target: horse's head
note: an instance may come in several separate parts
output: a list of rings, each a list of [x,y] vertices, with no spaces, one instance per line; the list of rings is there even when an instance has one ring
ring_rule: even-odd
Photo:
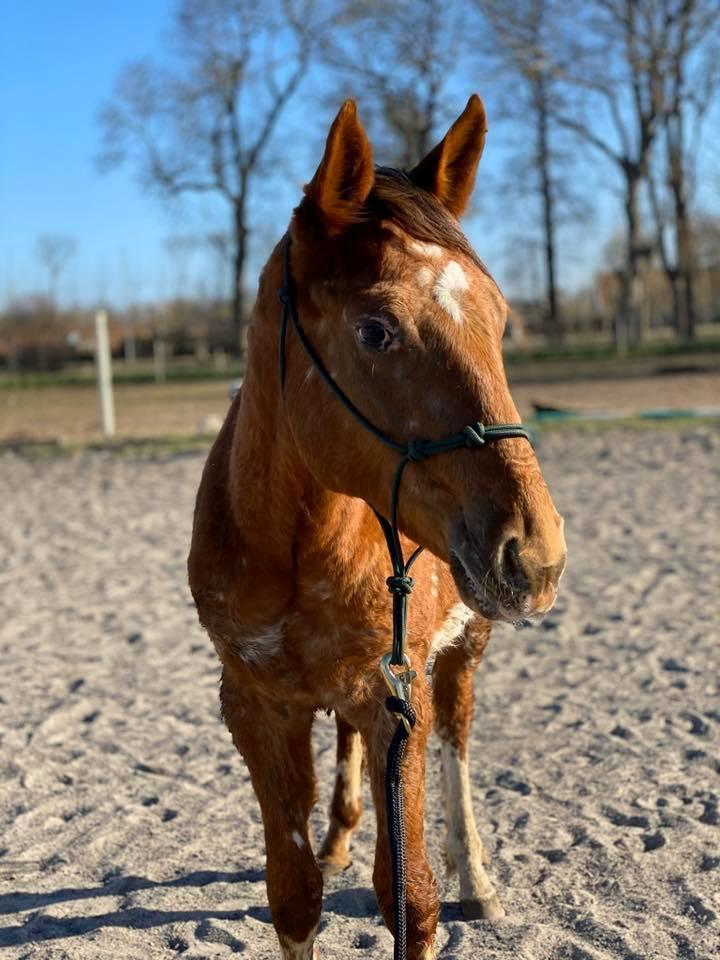
[[[334,380],[373,424],[396,441],[440,439],[478,421],[488,425],[519,421],[505,378],[501,346],[507,308],[501,292],[464,237],[457,222],[470,198],[485,136],[485,115],[481,101],[475,95],[439,145],[409,174],[374,167],[370,146],[352,101],[346,102],[331,127],[323,159],[291,224],[291,267],[301,324]],[[400,529],[449,563],[464,601],[490,618],[516,620],[544,612],[552,605],[566,558],[561,519],[553,505],[531,446],[525,439],[504,439],[475,450],[455,450],[407,467],[403,478],[399,515]],[[321,379],[292,332],[286,342],[287,370],[285,405],[295,441],[310,472],[324,487],[362,498],[387,515],[392,476],[399,457],[379,443],[341,405]]]

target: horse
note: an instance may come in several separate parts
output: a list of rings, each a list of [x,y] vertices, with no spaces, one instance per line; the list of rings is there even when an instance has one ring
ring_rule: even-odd
[[[501,343],[508,309],[501,292],[460,229],[459,220],[470,200],[487,130],[481,98],[474,95],[441,142],[409,173],[376,165],[354,101],[345,101],[330,129],[320,164],[262,272],[248,339],[247,373],[206,461],[197,496],[188,571],[197,611],[222,663],[221,714],[249,771],[264,823],[267,896],[283,959],[315,958],[324,877],[349,865],[351,835],[361,814],[361,778],[366,769],[378,819],[373,882],[381,915],[392,930],[394,912],[384,790],[386,754],[397,723],[385,707],[385,681],[377,664],[388,649],[391,617],[386,586],[389,559],[377,515],[387,516],[398,457],[340,403],[326,381],[338,385],[367,421],[401,444],[414,437],[440,438],[470,422],[493,424],[518,422],[503,366]],[[440,906],[424,840],[425,748],[433,722],[440,740],[447,813],[447,861],[458,873],[465,916],[497,919],[505,913],[484,865],[484,852],[473,817],[467,750],[473,703],[473,675],[487,645],[493,621],[519,622],[543,615],[554,603],[566,556],[562,519],[553,504],[531,445],[519,436],[410,463],[396,513],[400,539],[406,554],[425,547],[413,570],[415,592],[408,619],[407,651],[417,673],[411,694],[416,721],[403,761],[407,881],[407,957],[431,959]],[[316,795],[310,732],[317,710],[334,711],[337,725],[337,766],[327,834],[316,856],[307,823]],[[290,275],[294,308],[325,376],[292,331],[286,333],[278,290],[285,289]]]

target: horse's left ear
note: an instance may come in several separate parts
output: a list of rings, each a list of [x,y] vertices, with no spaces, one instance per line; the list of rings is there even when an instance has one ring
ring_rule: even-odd
[[[409,178],[420,187],[434,194],[454,216],[459,218],[465,210],[474,188],[477,169],[483,150],[486,132],[486,117],[483,104],[479,96],[473,93],[460,117],[455,121],[443,139],[409,174]]]

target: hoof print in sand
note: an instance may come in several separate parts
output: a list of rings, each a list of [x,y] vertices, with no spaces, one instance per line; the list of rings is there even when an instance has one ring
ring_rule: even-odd
[[[644,852],[650,852],[661,848],[666,845],[666,840],[662,833],[659,831],[653,834],[647,834],[642,837],[644,848]]]
[[[524,796],[528,795],[533,791],[527,782],[518,779],[513,775],[511,771],[505,771],[495,777],[495,781],[496,785],[515,792],[519,793]]]

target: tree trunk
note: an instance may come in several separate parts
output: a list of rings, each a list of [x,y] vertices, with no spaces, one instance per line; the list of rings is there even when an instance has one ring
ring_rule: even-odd
[[[636,166],[626,161],[624,168],[626,184],[625,199],[626,233],[626,254],[624,267],[621,274],[620,292],[615,320],[615,346],[619,354],[626,354],[631,342],[635,342],[637,338],[636,325],[634,321],[635,313],[635,288],[637,276],[638,254],[638,218],[637,209],[640,178]]]
[[[233,265],[232,313],[231,318],[232,340],[234,349],[241,365],[244,369],[247,353],[247,321],[245,305],[244,282],[245,266],[247,251],[247,229],[245,225],[245,208],[244,199],[235,202],[234,211],[234,223],[233,238],[234,242]]]
[[[546,337],[551,346],[556,346],[562,342],[563,333],[557,295],[555,256],[555,220],[554,199],[550,174],[550,165],[547,124],[548,118],[543,86],[538,91],[537,105],[538,131],[538,144],[537,159],[543,210],[544,248],[546,275],[547,307],[545,330]]]
[[[669,125],[667,133],[668,163],[674,206],[676,253],[677,317],[677,333],[682,340],[690,340],[694,338],[695,330],[693,277],[693,258],[692,241],[686,193],[682,150],[681,131],[671,131]]]

